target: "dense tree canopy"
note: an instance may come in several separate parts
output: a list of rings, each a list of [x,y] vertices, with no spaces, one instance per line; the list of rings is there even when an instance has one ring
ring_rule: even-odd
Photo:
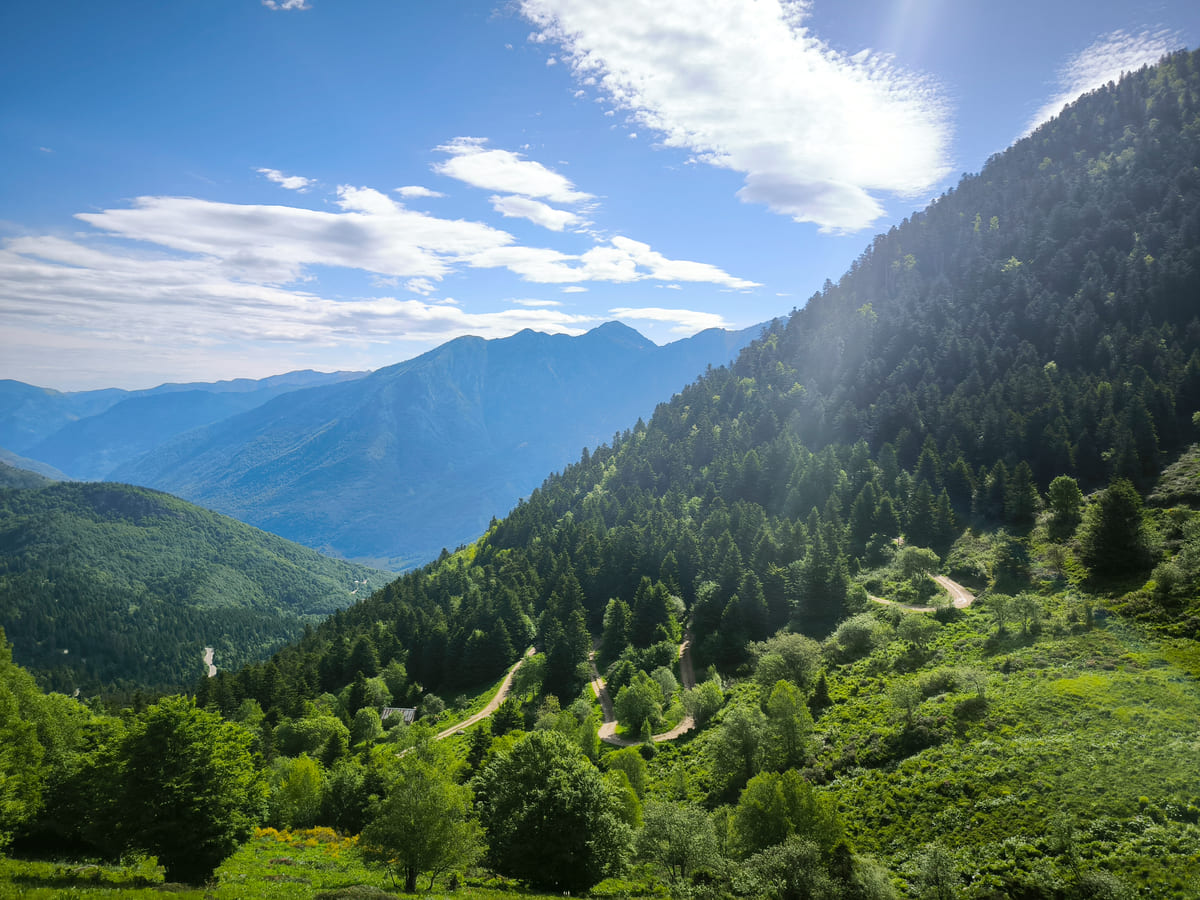
[[[631,836],[596,769],[576,746],[556,732],[533,732],[487,766],[476,780],[476,794],[488,843],[488,861],[495,870],[523,880],[536,887],[573,892],[583,891],[619,868],[627,852]]]

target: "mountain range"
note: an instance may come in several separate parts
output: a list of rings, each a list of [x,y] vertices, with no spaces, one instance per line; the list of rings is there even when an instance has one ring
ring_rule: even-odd
[[[257,380],[237,379],[212,383],[164,384],[148,390],[127,391],[116,388],[81,392],[61,392],[10,380],[0,381],[0,451],[9,454],[5,461],[28,468],[29,460],[77,480],[103,480],[119,464],[133,459],[174,436],[252,408],[291,390],[361,378],[362,372],[321,373],[303,370]]]
[[[321,551],[397,569],[423,561],[474,538],[551,472],[578,458],[581,451],[627,429],[710,365],[726,364],[761,331],[761,326],[734,332],[712,329],[660,348],[631,328],[612,321],[578,337],[524,331],[505,339],[459,338],[420,356],[358,379],[290,392],[243,413],[181,435],[108,473],[110,478],[164,490]]]

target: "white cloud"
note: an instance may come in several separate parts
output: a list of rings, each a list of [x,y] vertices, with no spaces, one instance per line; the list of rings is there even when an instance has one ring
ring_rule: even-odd
[[[312,8],[303,0],[262,0],[262,5],[273,10],[307,10]]]
[[[572,212],[552,207],[540,201],[515,195],[503,196],[493,195],[490,199],[493,208],[504,216],[524,218],[550,230],[560,232],[567,228],[582,223],[581,217]]]
[[[397,188],[394,191],[406,199],[411,198],[441,198],[445,196],[443,193],[418,185],[410,185]]]
[[[63,351],[79,352],[70,365],[107,373],[129,365],[130,354],[139,356],[136,364],[176,375],[203,375],[203,358],[256,361],[233,369],[242,375],[255,366],[319,367],[315,348],[378,345],[399,341],[436,343],[461,334],[502,335],[521,328],[578,333],[594,320],[558,310],[554,300],[494,313],[473,312],[432,296],[443,277],[500,267],[527,281],[562,286],[566,293],[583,292],[585,282],[703,282],[734,290],[755,286],[710,264],[668,258],[644,243],[620,236],[593,242],[583,254],[519,245],[511,234],[480,222],[446,219],[408,209],[402,202],[372,188],[341,186],[328,208],[222,203],[191,197],[141,196],[126,207],[79,214],[76,218],[96,229],[69,238],[29,235],[0,241],[0,368],[25,381],[62,363]],[[404,289],[421,297],[399,300],[389,295],[333,299],[322,290],[325,267],[360,271],[376,291]],[[268,344],[286,349],[268,358],[254,349]],[[366,366],[390,361],[370,356]]]
[[[422,350],[465,333],[497,338],[523,329],[580,334],[596,320],[547,308],[510,309],[489,313],[463,311],[450,301],[402,300],[387,296],[342,300],[328,299],[313,291],[244,282],[229,278],[221,261],[211,257],[187,258],[161,253],[131,252],[127,247],[94,240],[28,237],[9,240],[0,249],[0,348],[5,376],[47,384],[72,378],[68,387],[98,387],[143,378],[146,385],[180,375],[211,379],[215,366],[233,374],[265,376],[284,369],[308,367],[325,352],[343,365],[352,347],[368,347],[369,365],[387,364],[408,355],[392,348],[398,341]]]
[[[483,189],[534,198],[542,198],[551,202],[574,204],[593,199],[592,195],[577,190],[569,179],[537,162],[511,151],[486,148],[487,139],[460,137],[435,149],[450,154],[450,159],[432,166],[435,172]]]
[[[883,213],[879,192],[912,197],[936,184],[948,173],[947,150],[950,133],[946,108],[933,82],[899,68],[889,57],[865,51],[850,56],[833,49],[804,26],[811,4],[800,0],[520,0],[523,13],[538,27],[541,38],[556,42],[582,84],[597,83],[613,104],[630,112],[639,124],[660,134],[665,145],[691,151],[700,162],[744,173],[746,183],[737,196],[828,230],[853,230],[867,227]]]
[[[407,281],[405,285],[405,290],[422,295],[428,295],[433,293],[436,289],[436,285],[431,280],[424,278],[415,278]]]
[[[557,65],[558,61],[554,56],[547,58],[545,65],[548,67],[552,66]]]
[[[657,307],[631,308],[612,308],[609,314],[619,319],[646,320],[667,323],[674,323],[675,327],[669,329],[673,334],[690,335],[707,328],[727,328],[730,324],[719,314],[693,310],[661,308]]]
[[[559,301],[553,300],[531,299],[513,299],[511,302],[522,306],[534,308],[541,308],[558,307],[563,304]]]
[[[1164,29],[1133,34],[1120,30],[1104,35],[1069,60],[1058,72],[1058,92],[1041,107],[1028,123],[1022,136],[1028,135],[1041,124],[1059,114],[1066,105],[1085,93],[1100,87],[1111,81],[1118,81],[1122,74],[1156,62],[1163,56],[1185,44],[1178,32]]]
[[[578,285],[569,285],[561,289],[563,293],[580,293],[587,292],[588,288]]]
[[[326,266],[361,270],[378,276],[435,281],[460,268],[506,268],[530,282],[565,284],[592,281],[623,283],[645,280],[704,282],[738,290],[758,286],[707,263],[669,259],[643,243],[618,235],[576,256],[547,248],[519,246],[511,234],[479,222],[444,219],[410,209],[372,188],[343,186],[337,189],[339,212],[284,206],[230,204],[185,197],[141,197],[129,208],[79,214],[75,217],[109,234],[215,260],[227,277],[253,283],[281,285],[306,279],[311,266]]]
[[[306,192],[315,181],[305,177],[293,175],[289,176],[276,169],[266,168],[257,168],[257,172],[263,175],[269,180],[287,189],[302,192]]]

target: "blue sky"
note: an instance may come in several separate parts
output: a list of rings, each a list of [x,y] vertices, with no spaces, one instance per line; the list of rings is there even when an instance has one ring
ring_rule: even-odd
[[[662,343],[713,325],[740,327],[785,314],[846,269],[872,238],[931,200],[1081,92],[1200,37],[1200,7],[1194,0],[968,3],[945,0],[454,0],[450,2],[319,0],[129,0],[118,5],[67,1],[54,4],[6,3],[0,11],[0,366],[0,377],[69,390],[268,375],[299,368],[364,369],[401,361],[463,333],[497,337],[525,328],[578,333],[615,317]]]

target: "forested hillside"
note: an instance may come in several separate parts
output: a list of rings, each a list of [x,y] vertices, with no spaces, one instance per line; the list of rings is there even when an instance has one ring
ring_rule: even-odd
[[[165,494],[119,484],[50,483],[36,475],[20,479],[19,471],[0,466],[0,622],[12,640],[17,660],[40,676],[46,686],[62,692],[178,688],[201,674],[203,647],[214,646],[220,667],[236,667],[266,654],[299,634],[305,623],[315,623],[383,583],[382,572],[332,559]]]
[[[1200,896],[1200,767],[1193,747],[1200,720],[1199,514],[1195,417],[1200,401],[1200,54],[1182,53],[1085,97],[869,247],[849,272],[746,349],[732,367],[709,372],[642,421],[554,476],[474,544],[393,582],[263,662],[198,682],[197,703],[238,722],[270,765],[266,818],[276,829],[323,825],[360,835],[360,853],[414,879],[474,863],[554,893],[587,891],[604,878],[602,895],[1044,898]],[[93,805],[70,820],[24,807],[16,832],[128,847],[156,847],[146,836],[114,841],[102,832],[141,737],[160,721],[206,724],[205,713],[165,700],[99,755],[115,775]],[[517,670],[512,696],[466,737],[434,741],[435,729],[381,723],[379,708],[414,705],[427,724],[447,717],[445,697],[498,678],[531,642],[539,650]],[[593,645],[618,722],[600,741],[601,706],[587,684]],[[416,808],[443,826],[437,852],[415,858],[413,822]],[[48,803],[84,769],[61,763],[62,781],[46,775]],[[650,736],[690,722],[679,741],[658,746]],[[478,705],[454,703],[446,735]]]
[[[456,677],[458,652],[475,630],[500,622],[516,650],[545,611],[567,627],[578,604],[595,630],[611,597],[633,603],[642,576],[667,585],[693,609],[693,631],[706,659],[737,663],[744,645],[791,621],[819,636],[845,614],[852,572],[885,558],[893,537],[945,552],[968,523],[1028,528],[1053,477],[1068,475],[1088,492],[1124,476],[1146,487],[1166,456],[1189,441],[1200,402],[1200,319],[1191,301],[1200,294],[1200,184],[1195,60],[1186,54],[1086,97],[900,227],[876,239],[848,274],[744,351],[734,366],[713,371],[658,408],[649,426],[640,425],[554,476],[464,555],[394,582],[379,595],[328,624],[278,663],[326,647],[345,628],[386,633],[410,654],[410,668],[431,688]]]

